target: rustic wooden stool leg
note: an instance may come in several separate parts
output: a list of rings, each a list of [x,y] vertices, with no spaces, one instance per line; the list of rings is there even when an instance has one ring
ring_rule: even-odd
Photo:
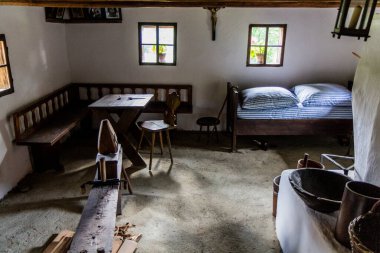
[[[144,134],[144,129],[142,129],[139,143],[137,147],[136,152],[138,152],[141,147],[141,145],[143,140]]]
[[[210,133],[210,127],[211,126],[207,125],[207,145],[209,143]]]
[[[116,215],[122,215],[122,211],[121,200],[121,186],[120,184],[120,188],[118,192],[118,196],[117,207]]]
[[[152,139],[151,148],[150,157],[149,170],[151,170],[152,160],[153,153],[154,149],[155,141],[155,132],[152,132]]]
[[[173,161],[173,160],[171,148],[171,143],[170,139],[169,130],[167,129],[166,131],[167,141],[169,151],[171,162],[172,165]]]
[[[162,131],[159,132],[160,143],[161,155],[163,155],[163,142]]]
[[[131,185],[130,181],[131,182],[129,177],[125,169],[123,167],[122,170],[124,177],[127,182],[128,193],[129,192],[130,194],[134,194],[133,193]]]
[[[218,134],[217,125],[214,125],[214,130],[216,135],[217,143],[219,143],[219,138]]]
[[[198,142],[200,139],[202,134],[202,130],[203,126],[201,125],[200,124],[200,128],[199,133],[200,131],[198,138]]]

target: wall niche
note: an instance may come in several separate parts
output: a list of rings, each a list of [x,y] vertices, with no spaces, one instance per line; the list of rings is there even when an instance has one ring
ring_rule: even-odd
[[[46,22],[63,23],[122,23],[122,13],[120,8],[57,8],[45,7],[45,14]]]

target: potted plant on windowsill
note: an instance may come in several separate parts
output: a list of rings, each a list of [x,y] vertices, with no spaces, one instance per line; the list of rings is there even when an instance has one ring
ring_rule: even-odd
[[[163,62],[164,63],[165,61],[167,49],[165,45],[159,45],[159,53],[158,51],[159,55],[158,53],[159,58],[159,62]]]
[[[256,47],[253,49],[251,49],[250,56],[252,60],[256,58],[256,64],[264,64],[265,48],[266,47]]]

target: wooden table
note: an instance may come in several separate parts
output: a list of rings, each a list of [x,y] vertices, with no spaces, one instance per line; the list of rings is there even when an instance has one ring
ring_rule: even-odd
[[[127,136],[128,132],[132,131],[136,128],[135,123],[142,111],[153,97],[153,94],[111,94],[103,97],[88,106],[89,108],[96,112],[102,119],[109,119],[118,136],[118,141],[122,146],[125,154],[135,167],[144,168],[146,167],[146,163],[140,155],[131,144]],[[119,120],[117,122],[111,115],[113,112],[119,116]]]

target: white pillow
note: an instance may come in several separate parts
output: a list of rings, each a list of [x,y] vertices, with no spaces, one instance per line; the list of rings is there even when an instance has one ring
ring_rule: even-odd
[[[352,98],[351,92],[346,88],[342,86],[337,84],[323,83],[318,83],[314,84],[309,84],[295,85],[292,89],[298,98],[302,105],[307,107],[330,106],[351,106],[351,102]]]
[[[272,109],[296,106],[299,102],[297,98],[293,93],[286,89],[281,87],[259,87],[255,88],[252,88],[241,91],[241,99],[242,103],[241,107],[244,109]]]

